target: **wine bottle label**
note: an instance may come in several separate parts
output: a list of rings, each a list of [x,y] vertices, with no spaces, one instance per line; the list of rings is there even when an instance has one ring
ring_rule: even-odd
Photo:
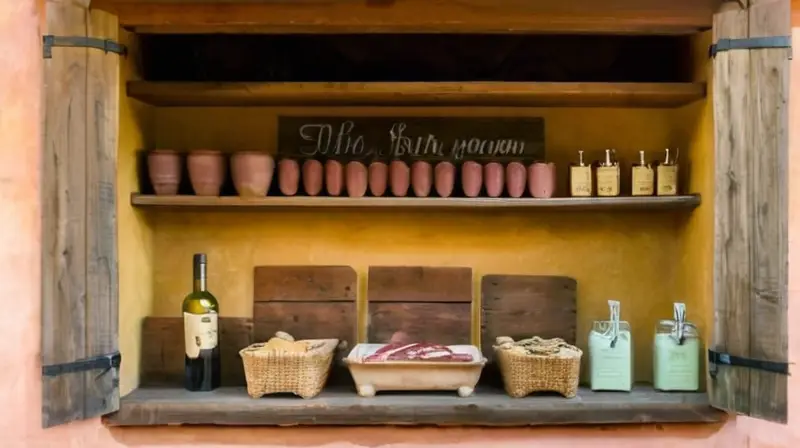
[[[610,167],[597,167],[597,186],[598,196],[619,196],[620,185],[619,166],[612,166]]]
[[[570,169],[570,184],[571,196],[576,197],[587,197],[592,196],[592,191],[593,187],[592,182],[592,176],[591,167],[587,166],[572,166]]]
[[[645,166],[634,166],[632,169],[632,196],[649,196],[654,194],[654,171],[652,168]]]
[[[203,314],[195,314],[184,312],[185,354],[191,359],[195,359],[199,357],[201,350],[206,350],[215,348],[218,343],[218,314],[214,312]]]
[[[677,195],[677,187],[678,165],[658,165],[657,180],[657,195]]]

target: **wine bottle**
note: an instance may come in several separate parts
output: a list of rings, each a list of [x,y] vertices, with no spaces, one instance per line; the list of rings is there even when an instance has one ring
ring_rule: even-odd
[[[217,299],[207,290],[207,260],[205,254],[195,254],[193,258],[193,291],[185,297],[182,306],[184,321],[185,351],[185,388],[190,391],[208,391],[220,386],[221,372],[218,327],[218,319],[219,307]]]

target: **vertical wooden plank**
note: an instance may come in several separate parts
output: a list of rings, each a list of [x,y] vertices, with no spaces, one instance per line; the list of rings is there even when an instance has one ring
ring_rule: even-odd
[[[42,365],[70,362],[85,357],[86,267],[86,199],[85,195],[86,129],[86,102],[87,50],[82,48],[59,48],[54,53],[54,58],[44,60],[45,104],[44,144],[42,183]],[[42,425],[47,427],[82,418],[85,414],[83,403],[86,373],[73,373],[54,377],[43,377]],[[56,35],[85,36],[87,27],[87,7],[77,2],[48,1],[46,5],[47,33]]]
[[[87,284],[85,329],[86,339],[86,355],[90,357],[116,352],[118,348],[118,273],[116,207],[116,180],[117,136],[119,112],[119,68],[121,55],[91,49],[87,54],[86,111],[86,227]],[[119,380],[115,369],[103,373],[97,372],[87,375],[83,410],[88,417],[117,410],[119,405]],[[103,11],[91,10],[88,22],[88,36],[117,41],[119,28],[116,17]]]
[[[752,197],[751,202],[751,241],[752,277],[750,295],[750,354],[751,358],[788,362],[788,330],[787,323],[788,301],[788,183],[787,175],[788,157],[788,103],[790,72],[790,49],[757,49],[750,52],[750,83],[751,99],[750,118],[752,126],[750,150],[754,154],[751,160]],[[750,373],[750,416],[786,423],[787,419],[787,376],[753,369]],[[749,37],[791,36],[791,6],[789,0],[750,0],[749,19]]]

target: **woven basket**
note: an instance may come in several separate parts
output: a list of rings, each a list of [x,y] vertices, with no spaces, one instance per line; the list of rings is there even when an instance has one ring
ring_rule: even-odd
[[[283,393],[292,393],[306,399],[314,397],[322,391],[330,372],[335,350],[338,344],[338,339],[322,339],[318,340],[305,340],[314,348],[304,353],[277,353],[273,351],[259,350],[265,343],[259,343],[253,344],[239,351],[243,361],[248,393],[252,398],[259,398],[266,394]]]
[[[544,339],[536,337],[516,343],[524,342],[534,353],[530,353],[519,347],[515,347],[512,338],[500,337],[494,349],[502,376],[505,390],[508,395],[515,398],[523,397],[535,392],[556,392],[568,398],[576,397],[578,389],[582,351],[559,338],[551,339]]]

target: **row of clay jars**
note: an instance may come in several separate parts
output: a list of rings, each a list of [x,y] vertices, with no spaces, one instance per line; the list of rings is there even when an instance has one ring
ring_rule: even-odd
[[[297,193],[301,176],[304,189],[309,196],[317,196],[322,190],[324,180],[326,192],[332,196],[340,196],[344,187],[349,197],[363,197],[368,189],[373,196],[383,196],[388,186],[393,196],[406,197],[410,186],[416,197],[426,197],[430,195],[432,186],[440,197],[449,197],[453,193],[457,168],[451,162],[439,162],[433,167],[430,162],[420,161],[412,163],[410,167],[404,161],[394,161],[390,163],[374,162],[367,166],[360,162],[353,161],[344,166],[339,161],[329,160],[324,165],[318,160],[306,160],[301,167],[297,161],[289,159],[279,161],[278,170],[280,192],[291,197]],[[510,196],[517,198],[522,196],[527,185],[530,194],[538,199],[552,197],[555,187],[555,166],[551,163],[535,163],[527,167],[518,162],[509,163],[506,167],[494,161],[483,166],[473,160],[462,164],[462,189],[467,197],[478,197],[484,185],[488,197],[500,197],[506,187]]]
[[[274,160],[269,154],[258,152],[236,152],[231,157],[231,173],[235,188],[240,196],[265,196],[271,183],[274,170]],[[191,185],[197,196],[218,196],[225,176],[225,158],[221,152],[210,150],[197,150],[189,153],[187,157],[187,166]],[[181,157],[175,150],[153,150],[148,155],[148,171],[151,182],[157,195],[173,195],[177,194],[181,176]]]

